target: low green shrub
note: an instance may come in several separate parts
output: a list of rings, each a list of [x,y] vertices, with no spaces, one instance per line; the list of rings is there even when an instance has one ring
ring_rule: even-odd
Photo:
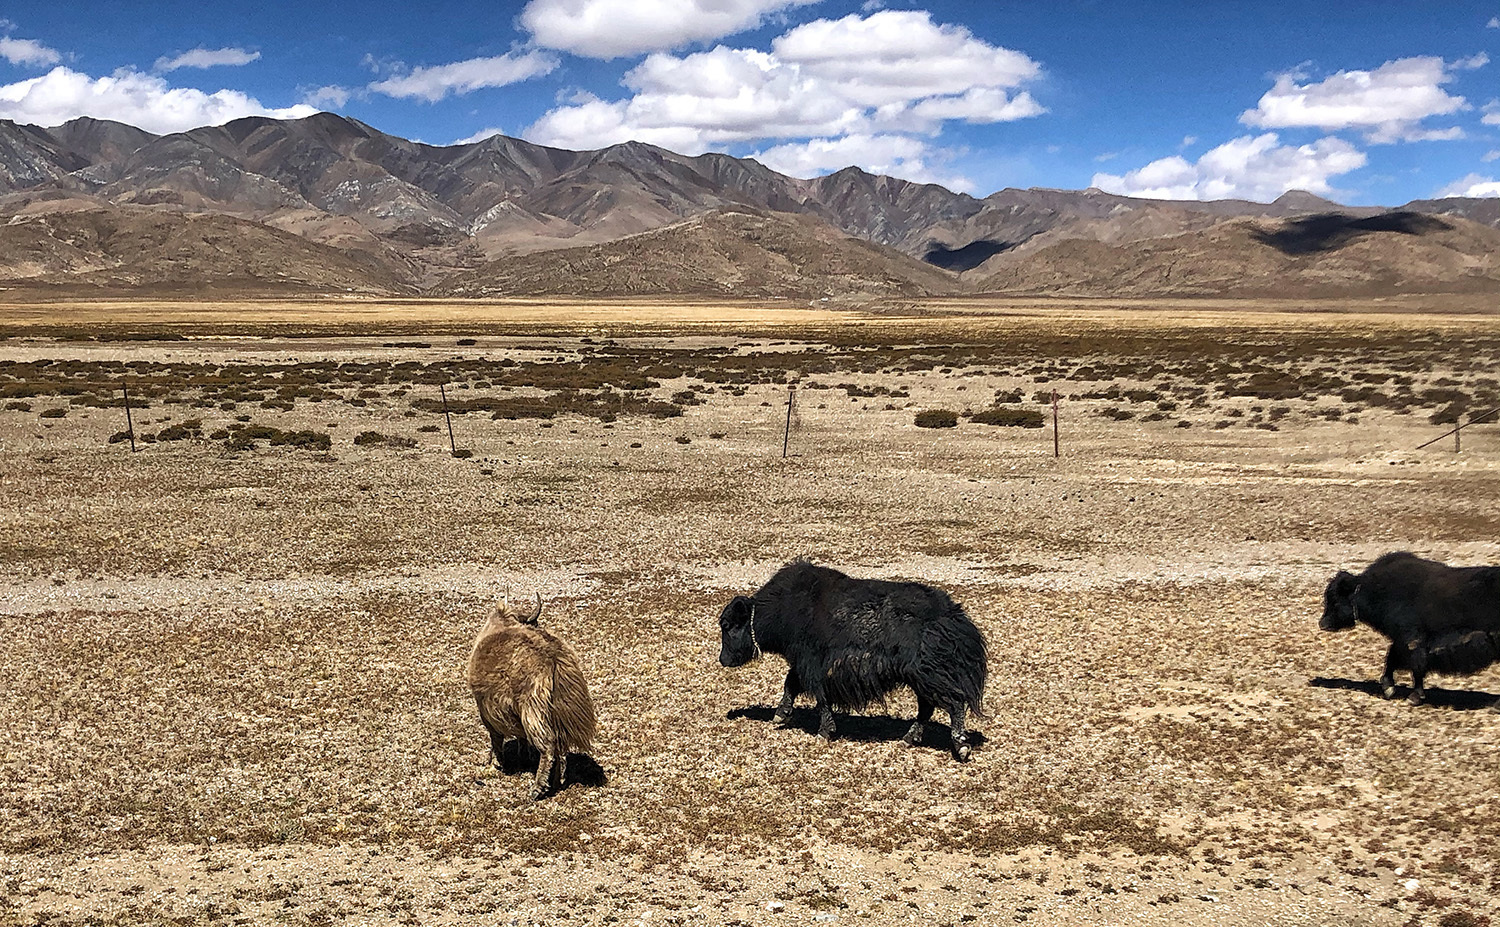
[[[917,427],[928,428],[949,428],[956,427],[958,423],[958,414],[952,410],[940,409],[919,411],[914,418],[914,423]]]
[[[1044,426],[1044,415],[1040,411],[1028,409],[1002,408],[997,406],[977,412],[971,417],[972,421],[980,424],[1029,428],[1040,428]]]

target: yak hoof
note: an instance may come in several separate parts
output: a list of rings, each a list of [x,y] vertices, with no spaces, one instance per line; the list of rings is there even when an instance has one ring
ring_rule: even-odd
[[[1426,700],[1425,692],[1420,689],[1415,689],[1407,696],[1407,702],[1411,705],[1415,706],[1422,705]]]
[[[909,746],[916,746],[920,744],[923,736],[923,731],[920,725],[915,725],[902,737],[902,742]]]
[[[960,734],[954,739],[953,748],[953,754],[956,760],[960,762],[967,762],[970,757],[972,749],[971,745],[966,734]]]
[[[1388,699],[1393,699],[1397,696],[1397,691],[1394,685],[1384,685],[1382,689],[1383,696]]]
[[[791,712],[786,712],[778,711],[773,714],[772,721],[773,724],[781,726],[785,726],[789,723]]]

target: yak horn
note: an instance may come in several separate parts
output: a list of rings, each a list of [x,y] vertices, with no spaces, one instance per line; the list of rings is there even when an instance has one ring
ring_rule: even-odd
[[[536,594],[536,606],[530,623],[535,624],[539,619],[542,609],[542,601],[538,591]]]

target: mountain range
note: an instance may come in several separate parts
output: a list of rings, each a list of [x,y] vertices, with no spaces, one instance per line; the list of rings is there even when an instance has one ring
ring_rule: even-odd
[[[161,137],[122,123],[82,118],[49,129],[0,120],[0,286],[13,290],[80,293],[354,293],[456,297],[662,295],[862,299],[972,294],[1301,297],[1500,292],[1500,199],[1419,200],[1397,208],[1347,207],[1307,193],[1289,192],[1272,203],[1161,201],[1086,190],[1006,189],[983,198],[850,168],[813,179],[790,178],[755,161],[716,154],[688,156],[634,142],[578,153],[499,136],[463,145],[432,146],[386,134],[354,119],[323,113],[297,120],[250,118]]]

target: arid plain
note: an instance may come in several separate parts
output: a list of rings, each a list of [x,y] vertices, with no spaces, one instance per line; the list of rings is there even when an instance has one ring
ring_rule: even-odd
[[[0,920],[0,924],[891,923],[1373,924],[1478,927],[1500,919],[1500,672],[1436,679],[1428,706],[1381,699],[1374,683],[1385,644],[1369,629],[1320,635],[1321,589],[1331,574],[1401,548],[1463,564],[1500,562],[1500,423],[1479,424],[1418,451],[1456,416],[1500,407],[1500,314],[1464,303],[954,303],[857,312],[761,304],[162,303],[0,305]],[[735,671],[716,665],[718,609],[800,555],[865,576],[936,582],[962,601],[991,645],[984,741],[969,764],[954,764],[937,725],[917,749],[899,743],[915,707],[908,695],[841,723],[838,742],[818,742],[805,703],[785,730],[769,722],[784,666],[774,657]],[[543,624],[572,642],[590,676],[602,734],[576,785],[532,804],[526,775],[495,772],[461,671],[484,610],[506,591],[544,598]],[[125,440],[120,385],[131,388],[137,451]],[[954,411],[956,427],[918,428],[918,412]],[[782,457],[789,382],[797,386],[788,457]],[[1059,394],[1060,456],[1054,457],[1050,396]],[[454,411],[452,455],[439,386]]]

